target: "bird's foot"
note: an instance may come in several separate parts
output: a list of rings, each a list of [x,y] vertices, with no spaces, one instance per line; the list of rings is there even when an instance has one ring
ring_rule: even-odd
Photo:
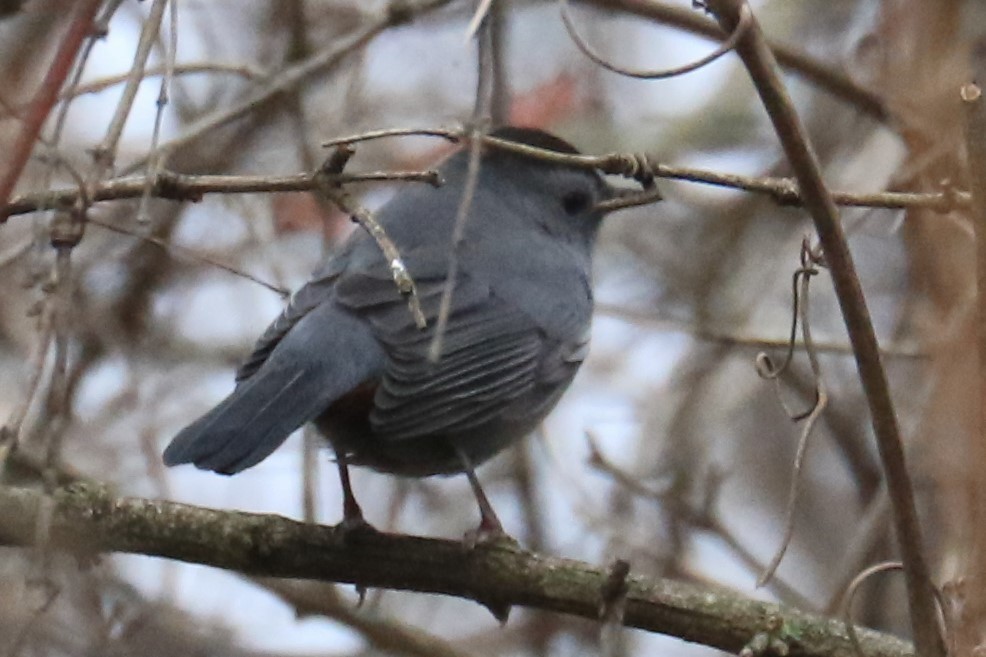
[[[347,497],[344,503],[344,511],[342,521],[335,526],[341,537],[344,543],[360,536],[379,533],[379,531],[368,522],[364,517],[361,509],[353,497]]]
[[[479,547],[518,547],[519,543],[504,530],[495,515],[492,522],[485,516],[477,528],[466,532],[463,538],[463,546],[470,551]]]

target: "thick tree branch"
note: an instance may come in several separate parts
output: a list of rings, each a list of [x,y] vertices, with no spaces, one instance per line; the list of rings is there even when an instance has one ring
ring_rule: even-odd
[[[337,528],[303,523],[278,516],[218,511],[168,502],[114,496],[107,488],[81,483],[56,491],[51,500],[50,532],[37,532],[45,495],[35,490],[0,487],[0,545],[31,546],[39,535],[47,535],[54,546],[80,553],[84,559],[105,551],[134,553],[204,564],[252,575],[357,583],[364,586],[441,594],[471,599],[493,608],[519,605],[596,619],[607,572],[580,562],[543,556],[514,547],[498,545],[467,551],[460,542],[371,532],[342,534]],[[788,607],[748,599],[727,590],[710,590],[672,581],[629,576],[625,622],[628,626],[671,635],[736,653],[756,638],[769,635],[788,644],[790,657],[856,657],[842,622],[807,614]],[[881,633],[858,629],[863,654],[869,657],[911,657],[912,649],[908,643]]]
[[[755,18],[750,17],[751,23],[736,49],[750,75],[798,181],[805,206],[814,221],[854,352],[861,383],[865,393],[893,507],[896,532],[903,562],[912,627],[918,652],[924,657],[941,657],[945,651],[939,631],[934,591],[926,561],[910,476],[907,469],[897,418],[872,321],[835,203],[823,180],[819,163],[780,75],[776,61]],[[708,5],[716,15],[723,30],[734,30],[743,12],[751,10],[744,0],[708,0]]]

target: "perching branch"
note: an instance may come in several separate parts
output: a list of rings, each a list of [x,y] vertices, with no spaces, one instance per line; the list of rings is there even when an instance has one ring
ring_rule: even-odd
[[[371,587],[450,595],[497,607],[517,605],[597,619],[608,572],[584,563],[540,555],[516,547],[499,545],[467,550],[457,541],[369,532],[342,533],[337,528],[300,522],[278,516],[214,510],[163,501],[116,497],[104,487],[80,484],[57,490],[51,498],[50,546],[73,551],[85,561],[101,553],[118,552],[148,555],[223,568],[250,575],[331,581]],[[765,633],[788,646],[790,657],[856,657],[842,621],[804,613],[792,608],[749,599],[724,589],[715,591],[669,580],[629,575],[624,622],[627,626],[666,634],[736,653]],[[0,487],[0,545],[33,546],[44,495],[35,490]],[[885,634],[858,628],[857,633],[865,657],[910,657],[914,654],[909,643]]]

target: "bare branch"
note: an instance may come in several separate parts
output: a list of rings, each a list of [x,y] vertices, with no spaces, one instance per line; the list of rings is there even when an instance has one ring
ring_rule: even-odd
[[[116,497],[104,487],[82,484],[58,490],[51,498],[30,489],[0,488],[0,544],[25,546],[35,543],[34,527],[44,499],[52,503],[51,536],[52,546],[71,549],[84,558],[109,551],[157,556],[233,570],[250,575],[344,582],[373,587],[450,595],[489,604],[520,605],[593,619],[598,618],[600,595],[608,576],[607,570],[576,561],[548,557],[503,544],[465,551],[461,542],[372,532],[355,534],[272,515],[225,512],[156,500]],[[754,637],[769,630],[768,619],[783,619],[784,640],[790,645],[790,657],[852,657],[852,646],[842,622],[774,604],[747,599],[725,589],[716,590],[631,574],[626,580],[625,625],[737,652]],[[911,657],[911,645],[894,637],[859,627],[857,634],[866,657]]]
[[[363,182],[404,181],[421,182],[437,186],[442,182],[436,171],[406,171],[327,175],[321,172],[303,173],[280,176],[190,175],[162,171],[151,179],[151,196],[171,200],[196,202],[209,193],[231,194],[311,191],[319,189],[321,176],[333,184]],[[25,214],[43,210],[75,206],[80,197],[80,190],[77,186],[25,194],[13,198],[5,210],[10,215]],[[92,202],[141,198],[150,179],[146,176],[129,176],[95,183],[91,188],[88,200]]]

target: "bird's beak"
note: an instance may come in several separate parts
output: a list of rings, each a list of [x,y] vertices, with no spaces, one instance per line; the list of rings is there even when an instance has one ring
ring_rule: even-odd
[[[593,210],[605,214],[626,208],[658,202],[664,199],[656,185],[650,187],[640,190],[632,190],[610,187],[611,193],[607,199],[596,204]]]

